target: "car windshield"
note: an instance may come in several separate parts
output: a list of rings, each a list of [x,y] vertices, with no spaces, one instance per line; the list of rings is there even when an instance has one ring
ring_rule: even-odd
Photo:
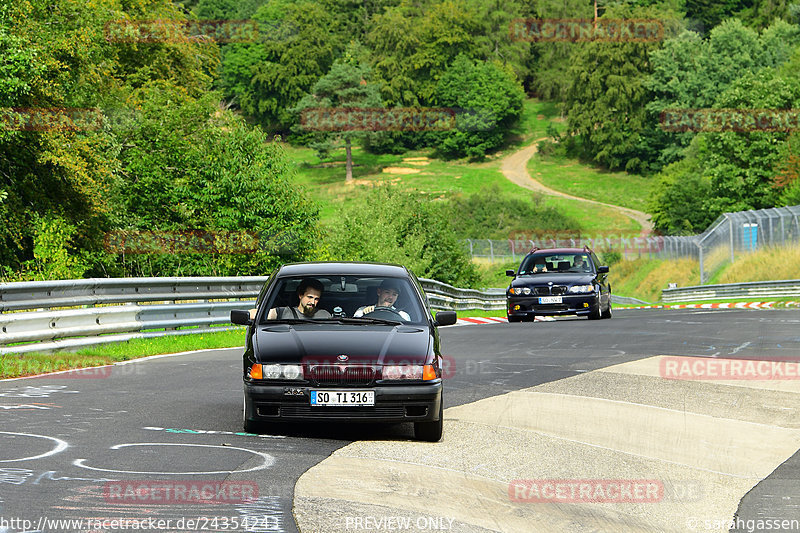
[[[558,254],[553,253],[549,254],[535,254],[528,257],[524,260],[520,268],[519,275],[531,275],[536,274],[561,272],[584,273],[589,273],[593,271],[588,254],[584,253],[572,254],[574,253],[562,253]]]
[[[352,324],[384,324],[421,323],[426,320],[426,312],[413,286],[407,279],[386,277],[345,275],[341,276],[290,277],[278,279],[265,301],[265,308],[259,322],[289,321],[295,323],[308,320]]]

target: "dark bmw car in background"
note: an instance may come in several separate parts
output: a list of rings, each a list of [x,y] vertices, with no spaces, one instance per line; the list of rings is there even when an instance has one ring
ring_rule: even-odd
[[[506,274],[514,278],[506,292],[508,322],[519,322],[525,320],[533,320],[535,316],[552,316],[569,315],[586,316],[590,319],[611,318],[611,287],[608,281],[609,266],[600,266],[597,256],[588,248],[574,248],[540,249],[534,248],[521,262],[518,271],[507,270]]]
[[[443,423],[441,357],[437,327],[456,323],[456,312],[443,310],[433,317],[422,288],[415,276],[402,266],[372,263],[321,262],[286,264],[272,274],[261,291],[254,310],[231,311],[231,322],[248,326],[243,362],[244,398],[244,428],[254,433],[267,421],[317,421],[414,423],[415,439],[437,441],[441,438]],[[299,301],[298,288],[303,292],[310,282],[323,287],[316,309],[325,310],[311,317],[296,312]],[[392,306],[376,306],[378,293],[388,287],[398,295]]]

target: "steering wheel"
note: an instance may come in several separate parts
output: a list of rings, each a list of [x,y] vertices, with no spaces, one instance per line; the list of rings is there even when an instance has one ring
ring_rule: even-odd
[[[405,320],[401,314],[399,310],[388,307],[378,307],[376,306],[374,310],[369,313],[364,314],[364,316],[369,316],[375,318],[382,318],[374,315],[378,315],[382,313],[391,313],[393,316],[389,319],[393,319],[395,316],[401,320]]]

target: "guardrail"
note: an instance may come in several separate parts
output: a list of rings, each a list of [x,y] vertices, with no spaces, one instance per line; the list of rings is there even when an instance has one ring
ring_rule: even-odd
[[[612,303],[622,305],[632,305],[636,306],[645,305],[652,305],[652,303],[635,298],[631,297],[627,297],[619,296],[612,294],[611,297]]]
[[[748,282],[733,284],[702,285],[668,289],[663,289],[661,300],[666,303],[682,301],[715,300],[720,300],[746,298],[779,298],[800,296],[800,280],[782,280],[778,281]]]
[[[44,352],[147,337],[200,333],[230,329],[230,310],[251,308],[267,277],[244,277],[135,278],[68,280],[8,283],[0,284],[0,355],[13,353]],[[457,288],[434,280],[420,279],[434,310],[503,309],[505,302],[504,289],[475,290]]]
[[[250,308],[267,277],[236,277],[142,278],[98,279],[10,283],[0,284],[0,354],[53,351],[139,338],[199,333],[230,329],[230,310]],[[757,282],[727,285],[712,285],[662,290],[662,300],[666,302],[751,297],[768,298],[800,296],[800,279],[774,282]],[[470,309],[499,310],[505,308],[505,289],[476,290],[459,288],[430,279],[419,279],[434,310],[461,310]],[[612,302],[619,304],[648,304],[640,300],[612,295]]]

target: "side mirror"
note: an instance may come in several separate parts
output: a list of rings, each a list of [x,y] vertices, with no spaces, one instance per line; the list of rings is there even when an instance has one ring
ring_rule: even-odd
[[[597,268],[597,272],[600,273],[608,273],[609,271],[609,267],[607,266],[600,266]]]
[[[454,311],[440,311],[436,313],[434,322],[436,326],[446,326],[455,324],[457,320],[457,313]]]
[[[249,326],[253,324],[253,321],[250,317],[250,312],[247,310],[231,310],[230,315],[231,323],[241,325]]]
[[[510,270],[506,270],[506,275],[510,277],[515,277],[516,275],[516,274],[515,270],[508,269]]]

